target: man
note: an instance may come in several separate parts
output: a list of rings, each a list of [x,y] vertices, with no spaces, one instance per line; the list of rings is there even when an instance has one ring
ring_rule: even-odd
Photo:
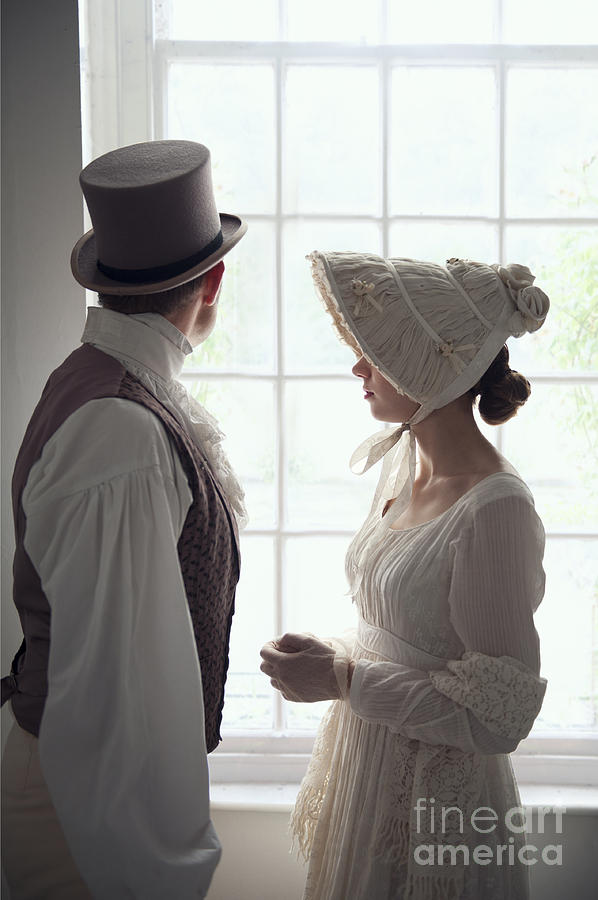
[[[74,247],[71,262],[75,279],[98,293],[102,308],[90,308],[81,346],[51,375],[27,429],[12,478],[15,525],[14,597],[25,635],[8,677],[2,679],[3,701],[9,696],[17,722],[9,736],[3,764],[4,863],[12,899],[204,898],[222,851],[210,820],[206,753],[218,744],[235,588],[239,573],[238,526],[244,524],[243,493],[219,444],[222,437],[213,418],[176,381],[186,354],[209,336],[215,324],[224,256],[247,231],[242,219],[215,211],[208,149],[190,141],[159,141],[125,147],[102,156],[84,169],[79,178],[94,227]]]

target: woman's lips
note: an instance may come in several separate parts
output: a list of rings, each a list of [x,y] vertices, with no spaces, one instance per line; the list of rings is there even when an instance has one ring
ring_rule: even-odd
[[[371,399],[374,395],[373,392],[369,391],[364,389],[364,399],[369,400],[367,399]]]

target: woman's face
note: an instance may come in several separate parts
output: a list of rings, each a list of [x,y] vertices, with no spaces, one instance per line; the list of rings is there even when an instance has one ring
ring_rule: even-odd
[[[374,418],[384,422],[397,423],[407,421],[421,405],[398,392],[375,367],[371,366],[362,355],[352,369],[353,375],[363,378],[364,398],[370,405],[370,410]]]

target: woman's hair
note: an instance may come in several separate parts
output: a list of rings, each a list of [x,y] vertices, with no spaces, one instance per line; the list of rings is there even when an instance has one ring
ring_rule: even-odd
[[[99,303],[102,307],[129,315],[153,312],[159,313],[163,315],[172,313],[184,308],[194,299],[196,293],[202,281],[204,275],[200,275],[185,283],[165,291],[155,293],[131,295],[117,295],[98,293]]]
[[[473,403],[479,393],[478,410],[482,419],[489,424],[496,425],[503,423],[515,415],[519,407],[523,405],[531,394],[531,387],[529,381],[520,373],[511,369],[509,365],[509,351],[506,343],[495,358],[478,383],[470,389],[469,393]]]

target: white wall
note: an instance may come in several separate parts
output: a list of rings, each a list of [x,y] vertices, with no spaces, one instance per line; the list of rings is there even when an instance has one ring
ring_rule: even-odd
[[[208,895],[208,900],[302,900],[306,871],[304,863],[298,860],[295,852],[290,853],[291,839],[288,833],[289,813],[214,809],[212,818],[223,848],[222,858],[214,876]]]
[[[10,507],[10,479],[14,460],[27,422],[48,374],[79,342],[85,311],[84,293],[70,276],[69,252],[83,229],[82,205],[77,179],[81,163],[79,94],[77,0],[2,0],[2,238],[3,244],[2,303],[2,674],[6,672],[22,636],[11,600],[12,521]],[[208,896],[212,900],[301,900],[305,869],[289,852],[288,813],[214,810],[214,821],[225,850]],[[591,900],[598,877],[598,833],[595,816],[566,816],[563,838],[564,864],[561,870],[536,865],[532,872],[534,887],[533,900],[556,900],[569,895],[579,900]],[[2,718],[5,726],[11,715],[5,707]]]
[[[13,546],[10,483],[13,464],[29,417],[49,373],[79,343],[85,316],[85,293],[72,278],[69,261],[71,248],[83,230],[82,200],[77,178],[81,167],[78,18],[76,0],[2,0],[2,475],[2,674],[6,674],[23,635],[11,598],[11,569]],[[7,704],[2,711],[3,735],[10,717]]]
[[[2,625],[1,674],[6,674],[23,635],[13,606],[11,572],[13,541],[10,487],[12,469],[25,428],[49,372],[77,345],[85,318],[85,295],[70,274],[69,252],[83,229],[82,206],[77,178],[81,165],[78,20],[76,0],[2,0],[2,329],[1,616]],[[8,703],[2,710],[2,748],[13,716]],[[2,898],[9,896],[3,881]]]
[[[208,894],[208,900],[302,900],[306,867],[290,851],[290,838],[287,831],[289,812],[265,812],[216,809],[213,813],[213,820],[223,847],[223,855]],[[539,852],[530,851],[529,857],[539,861],[530,867],[531,887],[531,900],[562,900],[569,897],[579,900],[595,900],[598,880],[598,821],[595,815],[565,814],[563,818],[561,835],[554,830],[555,816],[546,817],[546,831],[542,834],[530,834],[526,842],[537,847]],[[562,865],[548,866],[541,860],[542,847],[562,844]]]

